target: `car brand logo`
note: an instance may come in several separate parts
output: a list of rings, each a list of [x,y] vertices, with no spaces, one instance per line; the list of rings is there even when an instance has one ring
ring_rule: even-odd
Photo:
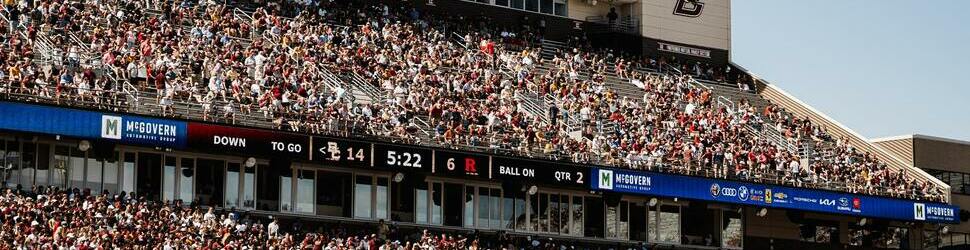
[[[720,187],[717,183],[713,183],[710,189],[711,194],[713,197],[717,197],[720,193]]]
[[[747,201],[748,199],[748,190],[745,186],[741,186],[738,190],[738,196],[741,201]]]
[[[820,199],[818,203],[824,206],[834,206],[836,203],[836,201],[831,199]]]
[[[787,194],[782,192],[778,192],[774,194],[774,197],[778,199],[782,199],[782,200],[787,198]]]

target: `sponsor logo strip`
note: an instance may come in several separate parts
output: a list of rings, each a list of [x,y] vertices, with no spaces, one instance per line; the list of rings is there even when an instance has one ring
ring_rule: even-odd
[[[682,198],[756,206],[841,214],[908,221],[924,221],[940,223],[958,223],[957,212],[959,208],[948,204],[930,203],[918,203],[908,200],[789,187],[757,184],[723,180],[708,179],[697,177],[627,170],[593,168],[590,173],[597,176],[589,185],[593,190],[607,190],[623,193]]]

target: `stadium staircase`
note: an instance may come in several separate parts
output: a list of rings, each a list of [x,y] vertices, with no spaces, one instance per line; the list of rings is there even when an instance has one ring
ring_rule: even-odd
[[[695,80],[690,83],[695,87],[710,90],[715,97],[715,101],[718,106],[726,108],[730,112],[736,112],[738,107],[735,103],[745,100],[755,108],[755,112],[761,111],[765,107],[771,103],[754,93],[739,91],[721,84]],[[802,163],[808,165],[815,155],[814,144],[807,141],[790,141],[779,131],[770,127],[765,127],[753,125],[749,125],[745,128],[751,133],[769,142],[780,146],[793,154],[799,155]],[[640,87],[635,85],[629,80],[615,74],[615,64],[608,64],[604,73],[605,79],[604,83],[607,88],[614,91],[620,96],[638,100],[642,98],[645,93]],[[564,51],[564,43],[548,40],[543,40],[542,45],[544,61],[550,61]],[[594,130],[600,133],[609,133],[618,129],[617,124],[607,122],[602,124],[596,124]],[[537,66],[537,74],[544,74],[555,66],[548,63],[542,63]],[[656,71],[643,68],[634,68],[635,71],[641,74],[658,75]],[[592,75],[590,71],[578,71],[580,78],[589,80]],[[667,72],[679,74],[679,70],[671,69]],[[556,101],[554,97],[548,96],[550,104]],[[683,104],[680,108],[686,108]]]
[[[388,98],[393,98],[389,90],[383,90],[370,83],[355,72],[341,72],[338,77],[344,84],[351,93],[358,101],[355,101],[356,104],[368,104],[378,102],[387,105],[395,105],[398,109],[410,110],[398,103],[394,102],[392,103],[385,100]],[[433,135],[434,133],[432,125],[427,122],[431,119],[425,114],[411,114],[409,118],[410,126],[415,127],[418,131],[412,135],[416,136],[421,142],[433,142]]]
[[[692,84],[696,87],[709,90],[716,97],[715,101],[718,107],[724,108],[732,113],[739,112],[739,103],[743,101],[747,102],[754,110],[752,110],[757,119],[765,121],[764,125],[756,123],[749,123],[744,127],[748,132],[776,146],[778,146],[795,155],[799,156],[801,166],[806,166],[811,163],[817,154],[816,153],[814,144],[807,137],[801,140],[789,139],[780,131],[769,125],[774,121],[768,121],[761,115],[764,108],[772,104],[763,98],[752,92],[741,91],[722,84],[704,80],[693,79]],[[669,72],[681,74],[679,70],[671,68]],[[793,115],[785,113],[785,117]]]
[[[608,65],[603,83],[606,88],[614,91],[620,96],[639,100],[646,93],[640,87],[633,85],[629,80],[625,80],[616,75],[612,65]],[[541,54],[543,59],[541,63],[536,65],[536,74],[543,75],[557,67],[551,63],[552,60],[568,51],[566,43],[552,40],[544,39],[541,42]],[[569,120],[566,121],[568,126],[570,136],[575,139],[580,139],[584,127],[580,126],[581,122],[578,114],[569,115]],[[601,134],[617,131],[619,128],[617,124],[610,122],[606,122],[593,125],[593,130]],[[542,97],[546,103],[557,104],[561,101],[551,94],[547,94]],[[589,80],[592,76],[591,72],[587,70],[581,70],[577,72],[580,79]],[[652,72],[640,72],[647,74],[657,74]]]
[[[40,62],[47,62],[51,63],[60,64],[64,62],[64,58],[65,56],[62,50],[54,45],[54,42],[45,36],[37,36],[34,40],[33,44],[34,54],[35,59],[39,59]]]
[[[367,82],[360,76],[352,72],[343,72],[335,73],[326,67],[311,67],[327,88],[336,91],[338,95],[351,101],[357,105],[365,105],[381,101],[386,95],[382,90]],[[253,41],[260,40],[273,46],[281,46],[279,43],[280,37],[268,31],[258,34],[255,29],[244,37],[228,37],[244,48],[249,47]],[[411,117],[411,125],[416,127],[419,132],[413,133],[419,140],[428,142],[432,140],[432,127],[426,122],[427,117]],[[248,5],[234,5],[230,4],[233,8],[231,12],[232,17],[246,23],[253,23],[253,13],[256,8]],[[162,18],[164,12],[157,9],[150,9],[145,12]],[[184,32],[190,32],[193,27],[192,24],[179,24]],[[149,104],[147,108],[160,110],[161,108],[157,103]],[[201,16],[206,14],[204,9],[196,9],[196,15]],[[217,100],[212,107],[222,107],[225,103]],[[187,107],[176,107],[177,111]],[[236,118],[237,122],[247,122]],[[155,100],[158,98],[150,98],[145,100]],[[255,117],[259,119],[266,120],[261,117]],[[287,21],[291,18],[282,18]],[[246,125],[258,125],[256,124],[242,124]],[[267,124],[257,124],[263,126]]]
[[[519,101],[517,106],[520,111],[528,113],[535,117],[539,117],[541,121],[545,123],[549,123],[552,118],[548,116],[548,111],[550,108],[548,103],[544,103],[538,93],[531,91],[518,91],[515,95],[516,99]]]
[[[50,63],[55,61],[60,62],[61,54],[56,49],[52,41],[51,41],[45,36],[40,36],[35,39],[30,39],[26,32],[27,28],[23,22],[15,24],[7,17],[11,14],[5,9],[0,8],[0,16],[7,25],[9,30],[14,33],[24,41],[31,43],[31,47],[33,51],[33,56],[32,61],[35,63]]]
[[[67,34],[67,39],[72,42],[75,47],[78,51],[78,59],[81,65],[87,66],[93,69],[96,75],[108,77],[112,81],[119,84],[120,90],[124,92],[129,99],[129,102],[137,103],[137,97],[133,92],[135,89],[133,85],[128,81],[122,81],[123,77],[116,75],[123,70],[112,65],[106,64],[100,60],[102,59],[99,53],[91,50],[91,44],[85,41],[78,35],[72,32]]]
[[[616,91],[618,95],[638,99],[643,97],[644,91],[627,80],[615,74],[614,65],[608,63],[605,75],[605,83],[608,88]],[[550,61],[568,51],[565,43],[551,40],[543,39],[541,45],[542,51],[541,53],[544,61]],[[590,79],[592,76],[590,71],[585,70],[581,70],[577,72],[581,79]],[[548,63],[543,63],[540,67],[541,73],[545,73],[555,66]],[[636,69],[643,74],[657,74],[656,72],[644,69]]]
[[[566,43],[547,39],[542,39],[540,45],[542,58],[546,60],[550,60],[563,53],[568,49]]]
[[[121,104],[129,104],[134,103],[137,98],[131,91],[131,85],[126,81],[120,81],[114,70],[108,68],[111,66],[102,64],[97,53],[93,53],[88,50],[90,46],[84,43],[70,31],[64,34],[56,34],[68,42],[67,47],[74,46],[76,50],[76,54],[70,54],[59,48],[51,38],[53,35],[50,30],[42,30],[36,34],[34,38],[30,39],[26,33],[27,27],[23,22],[14,25],[8,17],[10,14],[6,9],[2,9],[0,16],[9,29],[23,40],[30,42],[34,53],[31,62],[36,65],[52,65],[73,67],[80,66],[86,66],[92,68],[98,77],[104,76],[117,83],[121,83],[119,90],[105,90],[108,91],[120,91],[127,99],[121,100]],[[111,108],[116,111],[120,108],[116,106]],[[74,61],[78,65],[71,65]],[[101,104],[94,104],[97,106],[104,106]]]
[[[521,112],[526,113],[533,117],[538,117],[540,121],[546,124],[550,124],[552,118],[547,115],[549,115],[550,103],[545,100],[536,90],[529,90],[525,91],[516,91],[514,97],[517,103],[517,109]],[[452,32],[450,41],[466,50],[476,50],[474,45],[470,45],[465,41],[465,37],[456,32]],[[500,73],[503,74],[505,79],[512,81],[516,79],[517,72],[503,63],[500,63],[501,67],[496,70]]]

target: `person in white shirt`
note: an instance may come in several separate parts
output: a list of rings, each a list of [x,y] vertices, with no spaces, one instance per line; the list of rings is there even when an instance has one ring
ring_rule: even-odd
[[[273,219],[273,221],[267,226],[267,230],[269,237],[273,238],[279,236],[279,227],[277,219]]]
[[[232,226],[234,223],[234,221],[230,218],[228,216],[224,216],[224,218],[222,222],[222,225],[227,226]]]
[[[208,221],[215,221],[216,219],[216,217],[214,213],[214,209],[210,207],[207,212],[203,217],[203,220]]]
[[[799,162],[797,157],[793,157],[789,163],[789,169],[794,179],[798,180],[798,176],[801,172],[801,170]]]

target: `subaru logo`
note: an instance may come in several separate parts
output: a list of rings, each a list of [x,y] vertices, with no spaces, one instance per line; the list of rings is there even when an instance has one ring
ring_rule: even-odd
[[[847,198],[843,197],[839,199],[839,203],[841,207],[847,207],[849,206],[849,202]]]

